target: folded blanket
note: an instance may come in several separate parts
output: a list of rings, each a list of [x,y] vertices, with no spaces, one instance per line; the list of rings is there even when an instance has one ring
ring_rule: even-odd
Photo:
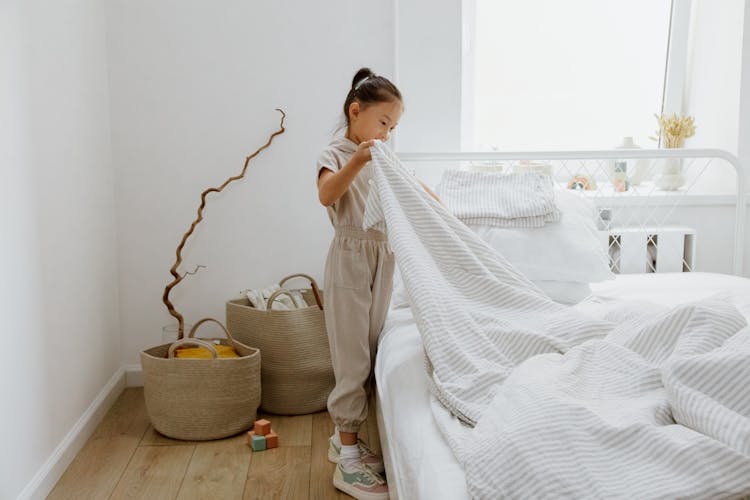
[[[444,173],[436,190],[448,209],[465,224],[517,228],[543,227],[545,223],[559,220],[560,212],[555,203],[552,180],[550,176],[539,173],[525,173],[497,174],[471,171],[449,170]]]

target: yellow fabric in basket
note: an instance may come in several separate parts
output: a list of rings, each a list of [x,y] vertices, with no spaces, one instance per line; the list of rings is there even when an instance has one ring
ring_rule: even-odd
[[[175,357],[180,358],[212,359],[212,354],[206,347],[180,347],[175,350]],[[234,347],[221,344],[215,345],[214,346],[217,351],[220,358],[235,358],[239,357]]]

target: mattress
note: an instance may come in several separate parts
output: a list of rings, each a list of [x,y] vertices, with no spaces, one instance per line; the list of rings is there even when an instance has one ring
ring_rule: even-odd
[[[393,303],[380,339],[375,371],[377,386],[377,417],[389,486],[392,499],[468,499],[463,471],[435,422],[432,406],[436,405],[443,421],[452,419],[433,399],[429,391],[421,340],[410,309]],[[725,294],[750,322],[750,280],[734,276],[708,273],[657,273],[637,275],[618,275],[616,279],[592,285],[593,295],[575,307],[591,316],[600,318],[613,308],[624,303],[650,305],[672,306],[702,299],[718,293]],[[455,419],[451,420],[457,436],[468,430]],[[394,290],[394,296],[400,296],[400,290]]]

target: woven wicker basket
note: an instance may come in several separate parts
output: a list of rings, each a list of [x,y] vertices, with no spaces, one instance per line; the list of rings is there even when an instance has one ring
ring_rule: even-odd
[[[299,289],[309,307],[289,310],[261,310],[252,306],[247,298],[228,301],[226,305],[227,326],[234,337],[241,341],[259,347],[263,354],[262,377],[262,407],[264,411],[283,415],[306,414],[326,409],[327,398],[335,384],[323,312],[322,294],[314,280],[303,273],[284,277],[279,283],[282,288],[285,282],[296,277],[302,277],[310,281],[311,289]],[[283,289],[275,292],[268,300],[269,308],[277,296],[289,292]]]
[[[233,435],[245,430],[253,425],[261,399],[260,374],[261,364],[260,351],[235,340],[223,325],[215,319],[205,318],[194,325],[187,338],[141,351],[141,360],[144,376],[144,393],[147,412],[155,429],[162,434],[172,438],[186,440],[203,440],[218,439]],[[219,324],[227,335],[227,339],[216,339],[223,344],[234,346],[239,358],[218,358],[212,343],[201,339],[192,338],[199,326],[209,321]],[[204,346],[213,352],[213,359],[180,359],[173,357],[175,348],[188,344]]]

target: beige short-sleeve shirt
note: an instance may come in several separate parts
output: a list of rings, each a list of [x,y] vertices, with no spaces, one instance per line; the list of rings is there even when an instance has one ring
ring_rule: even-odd
[[[372,182],[373,169],[370,161],[362,169],[344,194],[331,206],[327,208],[328,215],[334,227],[343,226],[354,226],[358,228],[362,227],[365,205]],[[357,150],[357,144],[342,135],[336,135],[318,157],[316,172],[316,184],[322,168],[328,168],[335,173],[346,165]]]

